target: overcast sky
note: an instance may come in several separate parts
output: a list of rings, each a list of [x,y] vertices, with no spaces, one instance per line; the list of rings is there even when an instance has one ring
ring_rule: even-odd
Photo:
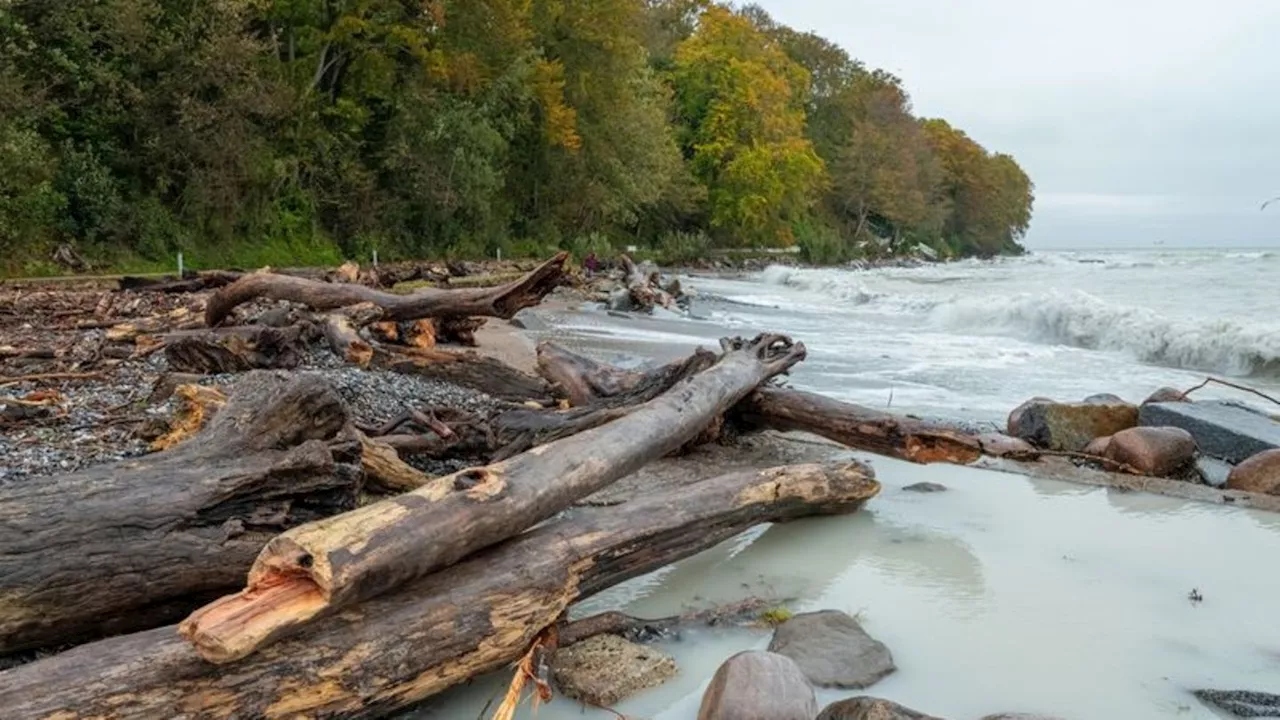
[[[1280,202],[1260,213],[1261,202],[1280,193],[1280,0],[1074,0],[1070,2],[1040,0],[757,0],[776,20],[832,39],[869,66],[883,68],[903,78],[918,115],[945,117],[989,149],[1012,153],[1036,184],[1037,201],[1027,244],[1031,247],[1144,247],[1161,240],[1166,246],[1280,246]]]

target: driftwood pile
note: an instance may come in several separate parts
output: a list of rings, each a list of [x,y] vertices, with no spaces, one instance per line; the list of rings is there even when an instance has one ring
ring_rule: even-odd
[[[603,507],[580,507],[578,502],[654,460],[738,433],[765,428],[810,431],[847,445],[920,462],[960,462],[1004,452],[1003,441],[778,387],[774,380],[805,358],[805,346],[780,335],[724,339],[718,352],[703,350],[647,373],[622,371],[545,342],[538,349],[538,375],[527,374],[489,357],[434,347],[442,333],[463,341],[478,317],[506,318],[540,301],[564,279],[564,254],[496,287],[390,293],[352,267],[324,277],[214,273],[144,287],[166,297],[216,287],[197,318],[160,340],[174,369],[201,372],[247,372],[229,395],[188,392],[198,419],[151,455],[0,489],[0,654],[63,650],[0,673],[0,702],[5,718],[379,717],[522,657],[535,640],[542,646],[573,602],[625,580],[700,551],[759,523],[855,510],[879,491],[871,469],[857,463],[791,466],[733,473]],[[378,427],[358,427],[327,380],[311,372],[284,372],[320,338],[347,362],[446,379],[507,400],[483,417],[446,407],[423,407]],[[404,462],[407,455],[463,459],[471,468],[433,478]],[[299,305],[269,322],[241,311],[265,299]]]

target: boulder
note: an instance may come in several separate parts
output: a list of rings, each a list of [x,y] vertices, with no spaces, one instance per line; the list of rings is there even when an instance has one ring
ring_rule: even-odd
[[[1039,453],[1034,447],[1024,440],[998,432],[985,432],[975,435],[984,454],[996,457],[1007,458],[1018,460],[1029,460],[1037,458]]]
[[[1081,451],[1095,438],[1110,435],[1138,424],[1138,407],[1122,402],[1095,402],[1061,403],[1035,398],[1015,409],[1008,418],[1008,434],[1025,440],[1036,446],[1061,451]]]
[[[677,671],[676,663],[671,656],[657,649],[633,643],[617,635],[604,634],[594,636],[566,648],[556,651],[551,662],[551,669],[555,683],[566,696],[596,706],[611,706],[641,690],[659,685],[674,676]]]
[[[1184,428],[1193,436],[1201,453],[1235,464],[1266,450],[1280,448],[1280,424],[1262,414],[1232,403],[1217,401],[1169,402],[1147,404],[1141,407],[1139,421],[1142,426],[1168,426]]]
[[[1243,461],[1230,472],[1225,486],[1229,489],[1276,495],[1280,495],[1280,450],[1269,450],[1257,454]]]
[[[777,628],[769,646],[769,651],[789,657],[796,662],[810,682],[819,687],[867,688],[896,669],[891,653],[886,646],[866,633],[854,618],[840,611],[826,610],[795,615]]]
[[[1196,690],[1193,694],[1203,702],[1226,711],[1237,717],[1245,718],[1266,717],[1280,717],[1280,695],[1270,693],[1239,690]]]
[[[1107,451],[1110,445],[1113,436],[1106,436],[1095,438],[1088,443],[1083,450],[1085,454],[1103,457],[1107,457]]]
[[[1196,470],[1204,484],[1219,488],[1225,487],[1234,466],[1221,460],[1203,455],[1196,458]]]
[[[1173,402],[1189,402],[1182,391],[1167,386],[1158,389],[1149,396],[1143,403],[1143,405],[1154,403]]]
[[[859,696],[833,703],[824,708],[818,716],[816,720],[942,720],[936,717],[919,712],[887,700],[865,696]]]
[[[704,694],[697,718],[701,720],[812,720],[818,710],[814,690],[797,664],[789,658],[774,653],[761,651],[743,651],[729,658],[717,670]]]
[[[1128,404],[1123,399],[1116,395],[1108,393],[1093,394],[1083,399],[1083,402],[1087,404],[1109,405],[1118,404]]]
[[[946,486],[939,483],[929,482],[921,482],[902,487],[904,491],[927,493],[942,492],[948,489]]]
[[[1194,463],[1197,446],[1194,439],[1188,431],[1175,427],[1134,427],[1115,433],[1107,446],[1105,456],[1114,461],[1128,466],[1143,474],[1161,477],[1169,477],[1187,469]]]

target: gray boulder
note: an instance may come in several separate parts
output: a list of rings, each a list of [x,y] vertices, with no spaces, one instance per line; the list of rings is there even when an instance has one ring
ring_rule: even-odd
[[[1243,718],[1272,717],[1280,717],[1280,695],[1271,693],[1237,690],[1196,690],[1193,694],[1204,703],[1222,709],[1235,716]]]
[[[858,696],[827,705],[818,716],[816,720],[941,720],[941,718],[916,711],[888,700],[865,696]]]
[[[924,493],[929,493],[942,492],[948,489],[945,485],[939,483],[929,482],[920,482],[903,487],[904,491]]]
[[[1195,468],[1202,482],[1211,486],[1221,488],[1225,486],[1233,469],[1232,465],[1221,460],[1203,455],[1196,458]]]
[[[616,635],[604,634],[592,637],[561,650],[556,651],[551,662],[552,675],[557,686],[568,697],[599,706],[611,706],[641,690],[660,685],[677,673],[676,663],[671,656],[657,649],[633,643]]]
[[[1171,387],[1161,387],[1154,392],[1142,403],[1145,404],[1167,402],[1190,402],[1181,391]]]
[[[1078,452],[1084,449],[1093,439],[1110,435],[1138,424],[1139,409],[1129,403],[1106,401],[1095,396],[1094,400],[1076,403],[1060,403],[1038,398],[1033,399],[1015,409],[1008,418],[1008,434],[1026,441],[1036,446],[1053,450]]]
[[[867,688],[896,669],[891,653],[886,646],[866,633],[854,618],[842,612],[827,610],[796,615],[777,628],[769,646],[770,651],[794,659],[811,683],[820,687]]]
[[[1140,407],[1139,423],[1144,426],[1170,426],[1185,429],[1193,436],[1201,453],[1235,464],[1266,450],[1280,448],[1280,424],[1265,415],[1235,404],[1217,401],[1152,403]]]
[[[763,651],[744,651],[729,658],[718,669],[703,696],[697,720],[812,720],[818,710],[814,689],[795,662],[785,656]]]

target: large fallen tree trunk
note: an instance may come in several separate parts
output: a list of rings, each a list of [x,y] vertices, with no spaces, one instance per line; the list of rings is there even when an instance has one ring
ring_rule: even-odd
[[[660,286],[658,272],[647,275],[626,255],[622,255],[620,259],[625,273],[625,282],[632,302],[636,308],[646,312],[651,311],[657,305],[670,309],[675,303],[675,298]]]
[[[245,377],[205,431],[166,451],[59,476],[6,485],[0,495],[0,654],[173,622],[218,594],[237,586],[265,543],[281,530],[354,508],[360,481],[360,447],[355,437],[343,439],[348,417],[337,393],[319,377],[306,375],[287,381],[263,371]]]
[[[320,334],[311,323],[297,323],[282,328],[259,325],[242,326],[170,333],[164,337],[164,353],[172,371],[200,374],[214,374],[244,372],[252,369],[279,368],[293,369],[300,364],[307,351],[308,344]]]
[[[0,702],[6,720],[42,718],[136,720],[164,717],[205,718],[379,718],[520,657],[534,638],[559,620],[572,602],[705,549],[759,523],[854,511],[880,490],[869,468],[856,465],[804,465],[730,474],[610,507],[583,509],[403,588],[333,616],[232,666],[209,665],[170,627],[99,642],[0,673]]]
[[[776,387],[761,387],[744,399],[734,410],[734,418],[749,427],[764,427],[785,431],[803,431],[818,435],[850,447],[921,463],[943,462],[969,464],[984,454],[1000,457],[1026,458],[1034,455],[1034,449],[1017,439],[993,433],[974,433],[947,423],[924,420],[888,413],[806,392]],[[574,405],[595,403],[604,398],[620,395],[664,377],[689,360],[680,360],[646,372],[626,370],[590,359],[550,342],[542,342],[537,348],[539,372],[563,391]]]
[[[771,334],[748,340],[722,340],[725,351],[716,364],[613,422],[542,446],[506,461],[445,476],[420,489],[326,520],[284,533],[268,544],[250,571],[248,589],[200,609],[181,625],[205,658],[215,662],[233,661],[321,616],[388,591],[539,523],[567,506],[689,442],[755,387],[804,359],[804,346]]]
[[[369,302],[382,309],[384,320],[405,320],[426,317],[483,316],[510,318],[521,309],[535,305],[561,282],[568,253],[561,252],[518,280],[497,287],[448,290],[428,288],[408,294],[395,294],[356,284],[325,282],[271,273],[253,273],[219,290],[207,301],[205,323],[212,328],[227,317],[235,307],[259,297],[296,302],[317,310],[326,311]]]

